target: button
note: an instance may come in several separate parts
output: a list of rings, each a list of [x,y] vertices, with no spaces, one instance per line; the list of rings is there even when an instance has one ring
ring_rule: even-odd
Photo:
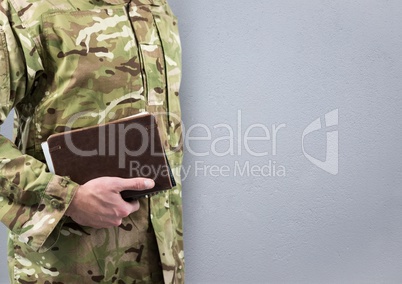
[[[61,180],[59,184],[63,187],[65,188],[65,186],[66,188],[69,182],[70,181],[64,178],[62,179]]]
[[[50,201],[50,205],[55,209],[56,209],[60,210],[64,208],[64,204],[59,201],[55,199],[53,199]]]

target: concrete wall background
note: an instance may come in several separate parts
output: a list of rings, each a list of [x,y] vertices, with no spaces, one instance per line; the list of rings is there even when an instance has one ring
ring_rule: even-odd
[[[184,74],[181,94],[185,132],[188,142],[183,170],[184,186],[184,215],[187,274],[187,283],[400,283],[402,279],[401,265],[402,253],[402,164],[401,160],[402,82],[402,39],[401,26],[402,2],[395,0],[337,0],[285,1],[255,0],[251,2],[222,0],[218,1],[171,0],[170,4],[179,19],[183,49]],[[1,236],[0,283],[7,283],[5,250],[6,232],[2,225]],[[302,139],[303,132],[314,129],[308,127],[314,120],[316,128]],[[10,132],[9,127],[3,127],[3,132]]]

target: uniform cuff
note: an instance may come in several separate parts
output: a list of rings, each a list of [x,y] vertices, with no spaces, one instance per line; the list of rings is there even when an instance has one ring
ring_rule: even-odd
[[[35,251],[40,252],[44,252],[50,249],[56,242],[59,236],[61,228],[65,219],[64,215],[74,196],[77,190],[79,185],[66,177],[64,177],[53,175],[50,180],[42,196],[40,204],[30,220],[23,225],[22,230],[24,232],[19,235],[19,240],[27,244]]]

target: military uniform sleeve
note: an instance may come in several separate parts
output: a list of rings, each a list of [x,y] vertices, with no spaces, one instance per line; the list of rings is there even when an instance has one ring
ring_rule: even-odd
[[[28,155],[24,155],[11,141],[0,134],[0,219],[19,239],[36,251],[44,251],[48,249],[55,243],[64,219],[64,214],[76,191],[78,185],[68,179],[47,172],[45,164]],[[26,87],[30,80],[22,50],[19,46],[7,18],[7,7],[5,1],[0,1],[0,123],[2,124],[11,110],[24,96],[26,92]]]

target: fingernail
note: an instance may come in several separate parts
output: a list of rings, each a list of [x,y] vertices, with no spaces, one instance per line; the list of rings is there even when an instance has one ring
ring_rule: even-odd
[[[153,188],[154,186],[154,181],[152,180],[148,180],[150,179],[147,180],[146,179],[144,183],[146,188]]]

